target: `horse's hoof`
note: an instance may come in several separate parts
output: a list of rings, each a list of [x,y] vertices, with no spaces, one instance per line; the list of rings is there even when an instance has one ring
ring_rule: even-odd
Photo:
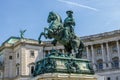
[[[39,41],[39,44],[41,44],[41,41]]]

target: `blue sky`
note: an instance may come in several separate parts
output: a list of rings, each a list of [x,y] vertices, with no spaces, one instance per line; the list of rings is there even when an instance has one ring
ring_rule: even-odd
[[[73,10],[74,14],[73,13],[76,22],[75,31],[75,33],[79,36],[84,36],[96,34],[106,32],[115,30],[120,29],[120,0],[0,0],[0,44],[10,37],[11,36],[16,36],[18,37],[20,33],[18,32],[21,30],[27,29],[25,36],[27,38],[37,39],[39,35],[43,30],[43,28],[48,26],[47,20],[48,14],[51,11],[53,11],[59,14],[62,18],[63,21],[67,16],[66,13],[67,10]]]

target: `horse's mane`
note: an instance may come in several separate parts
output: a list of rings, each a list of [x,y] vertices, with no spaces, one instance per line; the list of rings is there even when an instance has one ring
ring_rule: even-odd
[[[60,23],[62,23],[62,20],[60,15],[58,14],[56,14],[59,19],[60,19]]]
[[[52,11],[50,12],[56,16],[56,17],[60,22],[61,23],[62,23],[62,19],[60,15],[59,14]]]

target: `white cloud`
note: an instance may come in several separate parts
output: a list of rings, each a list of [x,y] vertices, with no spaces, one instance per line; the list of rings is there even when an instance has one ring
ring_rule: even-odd
[[[62,0],[56,0],[60,2],[61,2],[75,6],[76,6],[89,9],[94,11],[98,11],[98,9],[88,6],[80,4],[74,2]]]

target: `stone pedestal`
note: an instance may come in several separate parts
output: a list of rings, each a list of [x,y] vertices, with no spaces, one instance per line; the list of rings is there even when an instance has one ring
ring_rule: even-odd
[[[60,73],[44,73],[46,74],[42,74],[31,79],[32,80],[97,80],[97,77],[94,75],[80,74],[74,74]]]
[[[49,73],[62,73],[71,74],[69,73],[74,74],[82,74],[93,75],[94,73],[94,72],[90,63],[90,61],[84,59],[80,59],[67,57],[62,57],[51,56],[47,57],[37,62],[36,63],[35,70],[33,75],[34,77],[38,76],[42,74]]]
[[[69,56],[61,55],[62,53],[60,54],[55,51],[56,52],[51,52],[51,54],[43,59],[36,62],[35,69],[34,73],[33,74],[32,80],[97,80],[97,77],[94,76],[94,72],[91,64],[89,60],[76,58],[74,57]]]

